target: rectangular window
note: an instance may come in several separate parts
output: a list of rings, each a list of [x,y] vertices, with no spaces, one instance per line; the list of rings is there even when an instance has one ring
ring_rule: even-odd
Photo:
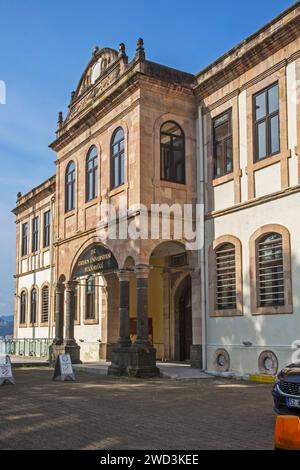
[[[50,218],[50,211],[48,211],[44,213],[44,217],[43,234],[43,244],[44,248],[49,247],[50,245],[50,229],[51,225]]]
[[[254,120],[254,154],[255,162],[276,154],[280,152],[280,136],[279,113],[279,87],[277,82],[276,84],[271,86],[255,95],[253,98],[254,114],[253,112]]]
[[[213,119],[213,147],[214,169],[214,177],[217,178],[223,176],[227,174],[232,173],[233,169],[233,149],[232,126],[232,111],[231,109]]]
[[[95,315],[95,287],[94,278],[90,278],[87,282],[86,293],[86,319],[89,320],[93,320],[96,318]]]
[[[38,252],[38,236],[39,230],[38,226],[39,222],[39,218],[38,217],[34,217],[32,221],[32,251],[34,254],[37,250]]]
[[[28,252],[28,223],[26,223],[22,225],[22,238],[21,251],[21,255],[22,257],[27,256]]]

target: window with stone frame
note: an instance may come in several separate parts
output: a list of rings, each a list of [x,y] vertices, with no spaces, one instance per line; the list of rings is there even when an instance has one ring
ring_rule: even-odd
[[[180,126],[176,123],[172,121],[168,121],[162,125],[160,135],[161,159],[161,180],[171,182],[182,184],[185,184],[185,136]]]
[[[95,315],[95,278],[92,276],[87,279],[86,290],[86,314],[85,316],[86,320],[95,320],[96,316]]]
[[[20,313],[19,322],[21,325],[25,325],[26,323],[27,298],[27,294],[26,291],[22,291],[20,297]]]
[[[97,197],[98,179],[98,154],[97,149],[94,145],[89,151],[87,155],[86,164],[86,202],[89,202]]]
[[[283,248],[282,236],[277,233],[271,233],[258,239],[256,243],[257,263],[258,304],[259,307],[276,307],[285,305],[284,271]]]
[[[286,227],[279,224],[268,224],[257,229],[252,235],[250,239],[250,270],[251,302],[251,311],[252,315],[256,315],[293,314],[292,274],[291,253],[291,243],[290,232]]]
[[[253,115],[254,121],[254,160],[259,161],[276,154],[280,153],[280,133],[279,110],[279,84],[277,83],[270,86],[253,96],[253,103],[254,111]]]
[[[48,286],[44,286],[42,290],[42,301],[41,318],[41,322],[44,323],[48,323],[49,317],[49,288]]]
[[[32,253],[34,253],[38,251],[39,245],[39,217],[37,216],[32,219]]]
[[[30,303],[30,323],[32,324],[36,324],[37,320],[37,290],[38,289],[34,288],[31,290]]]
[[[111,189],[114,189],[124,184],[125,182],[125,137],[123,129],[120,126],[114,133],[111,142],[111,150],[110,165],[111,169],[110,171],[111,185]]]
[[[44,248],[46,248],[50,246],[50,241],[51,223],[51,214],[50,210],[49,210],[44,213],[43,228],[43,244]]]
[[[76,169],[74,161],[72,161],[68,164],[65,176],[65,211],[67,212],[72,210],[75,209],[75,199],[76,193],[75,189],[76,179]]]
[[[213,150],[214,172],[214,177],[217,178],[233,172],[233,147],[232,124],[232,110],[230,109],[223,113],[213,119]]]
[[[215,307],[215,309],[219,311],[226,310],[234,310],[237,306],[236,283],[236,253],[235,246],[230,243],[225,243],[217,248],[215,251],[216,271]]]
[[[21,255],[22,257],[27,256],[28,252],[28,223],[24,223],[23,225],[22,223],[22,231],[21,250]]]

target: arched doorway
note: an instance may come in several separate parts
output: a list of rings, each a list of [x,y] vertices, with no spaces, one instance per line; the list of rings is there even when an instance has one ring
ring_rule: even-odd
[[[191,291],[191,279],[188,275],[183,282],[183,286],[181,286],[181,293],[179,297],[178,304],[178,313],[179,319],[178,323],[179,333],[179,361],[186,361],[190,360],[190,352],[192,344],[192,314]]]

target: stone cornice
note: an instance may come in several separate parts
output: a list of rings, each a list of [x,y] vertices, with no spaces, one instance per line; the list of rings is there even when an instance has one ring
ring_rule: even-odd
[[[197,75],[198,84],[195,90],[195,94],[202,98],[222,87],[256,65],[261,62],[286,45],[299,37],[300,27],[300,1],[293,6],[249,38],[245,40],[198,74]]]
[[[42,200],[46,197],[50,195],[55,193],[56,185],[56,176],[54,175],[40,185],[34,188],[26,194],[18,198],[16,207],[11,211],[16,215],[20,214],[20,213],[29,208],[34,204]]]

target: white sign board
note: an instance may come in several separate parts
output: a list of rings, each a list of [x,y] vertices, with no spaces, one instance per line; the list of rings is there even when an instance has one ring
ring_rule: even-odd
[[[15,382],[13,376],[11,362],[10,357],[7,355],[3,355],[5,356],[0,356],[0,385],[3,385],[8,383],[11,384],[15,384]]]
[[[73,370],[71,358],[69,354],[63,354],[65,355],[60,355],[57,357],[53,379],[54,380],[58,380],[65,381],[66,379],[73,380],[74,382],[75,378],[74,372]]]

